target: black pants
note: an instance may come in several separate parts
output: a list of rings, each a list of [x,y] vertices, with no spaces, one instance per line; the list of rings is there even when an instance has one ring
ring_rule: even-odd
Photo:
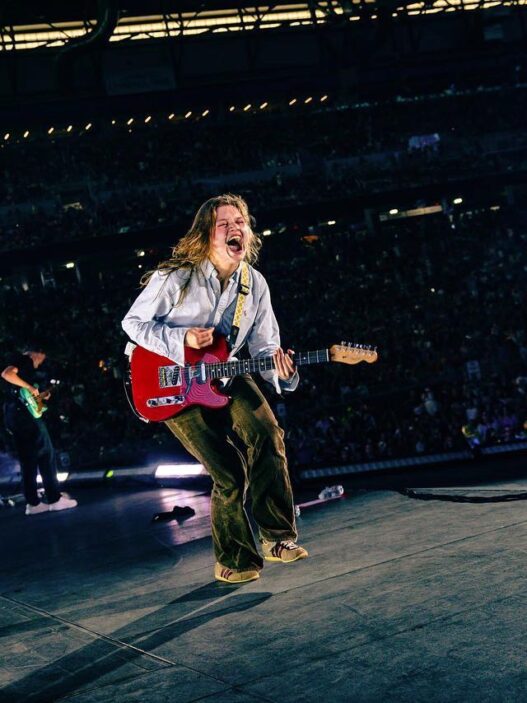
[[[37,473],[40,473],[48,502],[53,503],[59,500],[61,495],[57,478],[56,459],[55,451],[47,428],[43,420],[33,418],[23,406],[11,405],[5,407],[5,424],[13,439],[20,463],[22,479],[22,488],[27,504],[36,505],[40,502],[37,491]]]

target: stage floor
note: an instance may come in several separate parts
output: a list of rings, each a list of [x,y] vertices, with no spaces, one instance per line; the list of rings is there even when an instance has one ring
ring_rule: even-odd
[[[0,512],[2,559],[0,607],[0,700],[16,703],[71,700],[77,703],[146,703],[208,701],[215,703],[426,702],[517,702],[527,700],[527,583],[526,578],[527,502],[468,504],[416,501],[386,490],[352,492],[345,498],[305,511],[298,521],[302,544],[309,548],[310,558],[290,565],[268,564],[260,580],[237,587],[214,583],[207,496],[191,489],[99,488],[71,490],[81,503],[76,510],[25,517],[20,507]],[[176,505],[192,505],[197,514],[186,522],[150,523],[153,514]],[[527,481],[515,480],[502,486],[508,490],[527,490]]]

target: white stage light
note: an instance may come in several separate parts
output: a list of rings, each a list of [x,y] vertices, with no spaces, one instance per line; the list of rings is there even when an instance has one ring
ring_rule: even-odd
[[[69,474],[68,472],[57,472],[57,477],[59,482],[63,482],[67,481]],[[37,483],[42,486],[42,479],[39,473],[37,476]]]
[[[202,464],[163,464],[157,466],[155,473],[155,478],[176,478],[193,476],[197,476],[206,472]]]

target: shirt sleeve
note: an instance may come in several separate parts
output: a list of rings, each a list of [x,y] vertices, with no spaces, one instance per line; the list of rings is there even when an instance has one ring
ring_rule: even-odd
[[[164,320],[174,306],[179,297],[183,281],[174,274],[163,275],[157,270],[150,279],[147,285],[132,305],[122,321],[122,327],[129,337],[135,342],[148,350],[166,357],[170,359],[179,365],[184,366],[184,339],[189,327],[178,327],[172,320],[169,324]]]
[[[262,290],[257,309],[256,317],[247,340],[249,354],[253,359],[272,355],[280,346],[280,337],[278,324],[272,307],[269,288],[266,281],[261,277]],[[299,381],[298,371],[287,381],[280,379],[277,370],[261,371],[261,376],[274,387],[277,393],[281,394],[281,390],[293,391],[297,388]]]

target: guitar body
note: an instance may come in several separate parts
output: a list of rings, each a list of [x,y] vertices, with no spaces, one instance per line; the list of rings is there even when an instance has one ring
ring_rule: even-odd
[[[179,367],[172,360],[137,346],[133,350],[130,361],[131,382],[133,403],[138,414],[147,421],[161,422],[175,416],[187,408],[196,405],[211,408],[220,408],[228,404],[229,398],[217,390],[215,381],[199,375],[190,378],[189,368],[199,369],[199,363],[207,364],[227,361],[229,352],[225,337],[215,335],[213,344],[204,349],[195,349],[185,346],[185,367]]]
[[[19,388],[19,394],[22,401],[27,408],[30,414],[36,419],[41,418],[44,412],[48,409],[40,396],[36,397],[31,394],[26,388]],[[34,386],[38,389],[38,384]]]

